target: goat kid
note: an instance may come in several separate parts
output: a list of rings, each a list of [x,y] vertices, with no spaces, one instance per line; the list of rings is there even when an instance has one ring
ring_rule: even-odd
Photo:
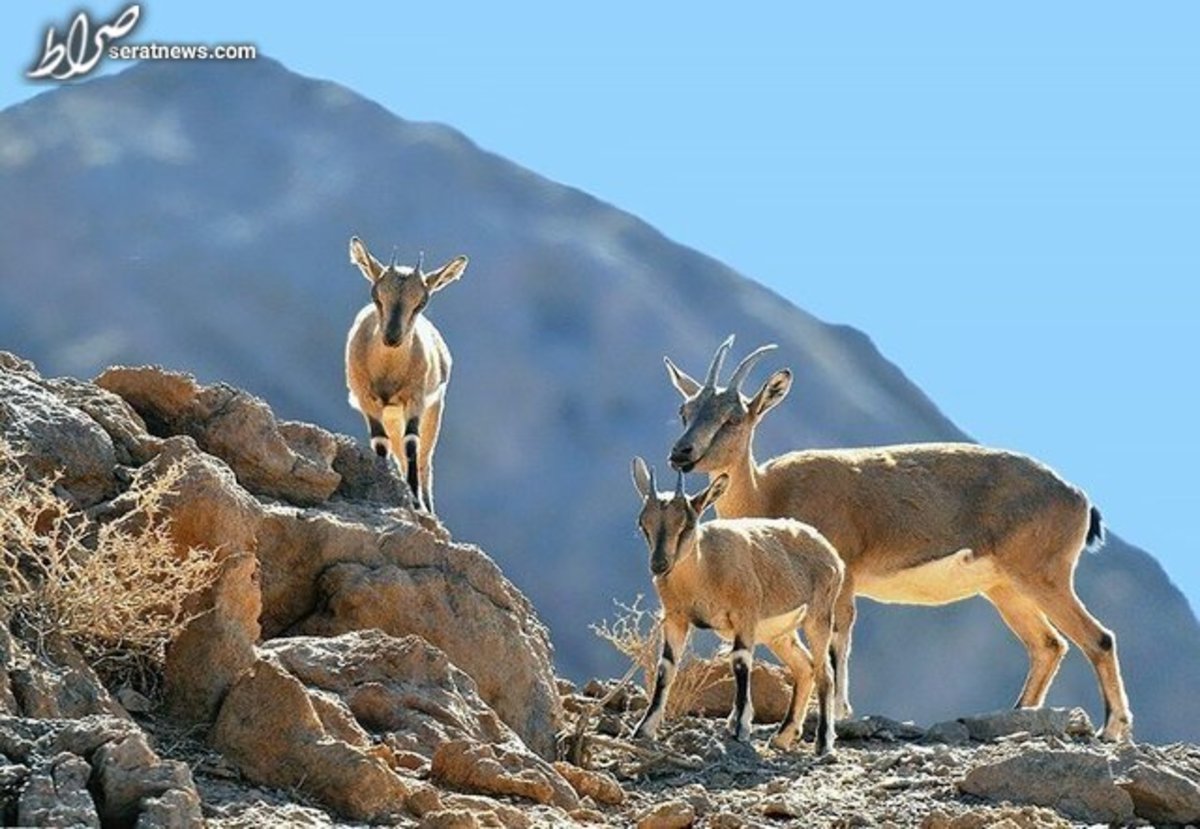
[[[451,372],[451,355],[438,329],[422,314],[432,295],[460,277],[469,261],[460,255],[431,273],[423,272],[420,260],[414,267],[396,266],[394,258],[386,267],[372,255],[357,235],[349,243],[349,256],[371,285],[371,302],[358,313],[347,338],[345,361],[350,405],[364,415],[373,449],[381,459],[391,455],[411,490],[416,507],[434,513],[432,460],[440,429],[445,392]]]
[[[643,503],[638,523],[650,550],[650,567],[663,610],[663,643],[650,705],[635,731],[635,737],[654,736],[663,715],[670,688],[691,627],[710,629],[732,644],[731,661],[737,691],[728,729],[737,740],[748,741],[753,714],[750,690],[753,648],[763,642],[792,671],[794,689],[788,713],[771,742],[782,749],[790,746],[801,728],[815,681],[818,701],[818,720],[815,745],[817,755],[831,752],[834,740],[833,719],[834,689],[828,655],[835,601],[842,583],[843,565],[830,543],[812,527],[792,519],[719,519],[700,524],[700,515],[727,490],[728,476],[716,475],[705,490],[693,496],[685,495],[681,471],[673,494],[657,493],[653,473],[639,456],[633,463],[633,481]],[[803,627],[812,654],[800,640],[796,629]]]

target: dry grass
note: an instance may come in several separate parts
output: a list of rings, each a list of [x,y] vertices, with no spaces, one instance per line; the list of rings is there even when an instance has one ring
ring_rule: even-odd
[[[614,600],[618,613],[613,621],[604,620],[590,626],[594,633],[624,655],[642,671],[644,689],[651,693],[661,646],[661,620],[658,614],[641,606],[644,597],[640,594],[629,604]],[[689,647],[681,658],[668,700],[665,714],[669,717],[679,716],[692,711],[703,692],[718,681],[708,672],[696,669],[698,661]]]
[[[211,551],[195,549],[178,552],[171,540],[164,501],[182,475],[177,465],[151,481],[139,475],[130,492],[136,497],[133,509],[124,519],[97,526],[57,493],[57,479],[28,480],[11,447],[0,439],[0,613],[39,636],[62,635],[72,643],[111,688],[125,683],[148,695],[155,696],[167,645],[181,632],[191,618],[184,610],[186,600],[212,583],[219,567]]]

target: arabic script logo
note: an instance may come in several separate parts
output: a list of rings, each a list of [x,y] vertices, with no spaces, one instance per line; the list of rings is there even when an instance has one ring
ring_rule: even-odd
[[[134,4],[129,6],[114,19],[91,30],[93,25],[84,11],[80,11],[73,19],[65,37],[60,39],[54,27],[48,27],[42,54],[38,64],[26,73],[27,77],[34,79],[49,79],[61,81],[85,75],[94,69],[105,52],[108,44],[129,34],[135,27],[140,16],[140,5]]]

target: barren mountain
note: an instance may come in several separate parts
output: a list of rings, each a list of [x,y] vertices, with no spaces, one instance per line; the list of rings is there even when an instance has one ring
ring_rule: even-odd
[[[634,217],[487,153],[450,128],[404,120],[339,85],[297,76],[268,59],[245,64],[144,64],[115,75],[55,90],[0,113],[0,346],[32,358],[49,374],[93,375],[111,363],[157,363],[242,387],[266,399],[283,416],[362,436],[361,422],[347,404],[340,358],[346,329],[367,296],[365,284],[345,257],[351,233],[408,261],[421,249],[431,264],[465,252],[472,260],[464,278],[436,297],[429,310],[454,352],[455,366],[437,459],[438,511],[456,536],[484,544],[549,623],[559,669],[572,676],[619,673],[624,665],[586,626],[613,613],[611,601],[651,592],[645,555],[632,527],[636,502],[626,474],[633,453],[661,459],[675,434],[677,402],[661,367],[663,353],[698,373],[721,338],[736,331],[740,350],[771,340],[782,347],[765,365],[793,367],[798,379],[789,399],[767,418],[758,440],[759,457],[792,448],[965,438],[860,331],[824,323],[710,258],[668,240]],[[1025,671],[1025,653],[989,606],[978,600],[941,609],[863,606],[852,663],[857,708],[927,722],[1011,703]],[[1150,555],[1112,536],[1106,548],[1080,562],[1080,593],[1094,613],[1116,631],[1140,737],[1156,740],[1200,738],[1200,628],[1192,611]],[[1051,702],[1099,707],[1087,662],[1074,653],[1054,686]]]

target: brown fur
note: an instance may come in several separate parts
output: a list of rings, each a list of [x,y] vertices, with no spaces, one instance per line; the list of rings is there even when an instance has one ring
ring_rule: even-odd
[[[433,513],[433,477],[432,460],[440,429],[445,390],[450,378],[452,363],[450,352],[438,329],[422,314],[431,294],[458,278],[467,265],[466,257],[458,257],[432,273],[425,274],[417,268],[380,264],[356,237],[350,241],[350,258],[372,285],[372,303],[359,312],[349,332],[346,347],[346,373],[350,405],[363,413],[375,443],[372,423],[380,424],[386,436],[387,447],[402,475],[410,478],[404,440],[407,423],[415,418],[418,423],[414,499],[417,505]],[[387,343],[388,336],[396,336],[395,344]]]
[[[671,452],[673,465],[729,478],[728,490],[716,508],[720,517],[792,517],[815,526],[834,545],[846,566],[845,585],[836,610],[834,645],[840,709],[849,715],[846,666],[854,617],[854,595],[863,594],[886,602],[942,604],[981,594],[990,600],[1030,653],[1030,671],[1017,705],[1040,706],[1063,655],[1062,632],[1086,653],[1095,666],[1108,713],[1102,735],[1113,740],[1129,737],[1132,722],[1114,647],[1102,648],[1099,643],[1113,638],[1085,609],[1073,589],[1074,570],[1089,534],[1091,506],[1085,494],[1045,465],[1025,455],[961,443],[921,444],[851,449],[796,451],[757,465],[752,454],[753,431],[763,415],[784,399],[792,383],[789,370],[774,373],[751,399],[735,388],[703,387],[667,361],[671,379],[684,397],[685,431]]]
[[[843,564],[830,543],[812,527],[792,519],[719,519],[700,524],[697,520],[710,503],[720,498],[726,478],[716,477],[705,491],[690,498],[683,494],[681,485],[670,497],[654,492],[641,459],[636,459],[634,477],[644,504],[638,521],[651,549],[655,588],[662,604],[664,617],[664,655],[654,700],[638,729],[639,734],[652,734],[657,726],[674,673],[692,624],[709,628],[734,645],[735,674],[738,660],[743,658],[748,677],[754,644],[764,643],[793,671],[794,685],[791,711],[773,739],[780,747],[791,745],[801,724],[815,682],[821,714],[817,747],[820,752],[832,747],[833,682],[826,652],[832,633],[834,605],[842,584]],[[730,728],[739,738],[746,739],[753,709],[748,706],[731,714]],[[796,635],[801,626],[816,657],[815,661]]]

